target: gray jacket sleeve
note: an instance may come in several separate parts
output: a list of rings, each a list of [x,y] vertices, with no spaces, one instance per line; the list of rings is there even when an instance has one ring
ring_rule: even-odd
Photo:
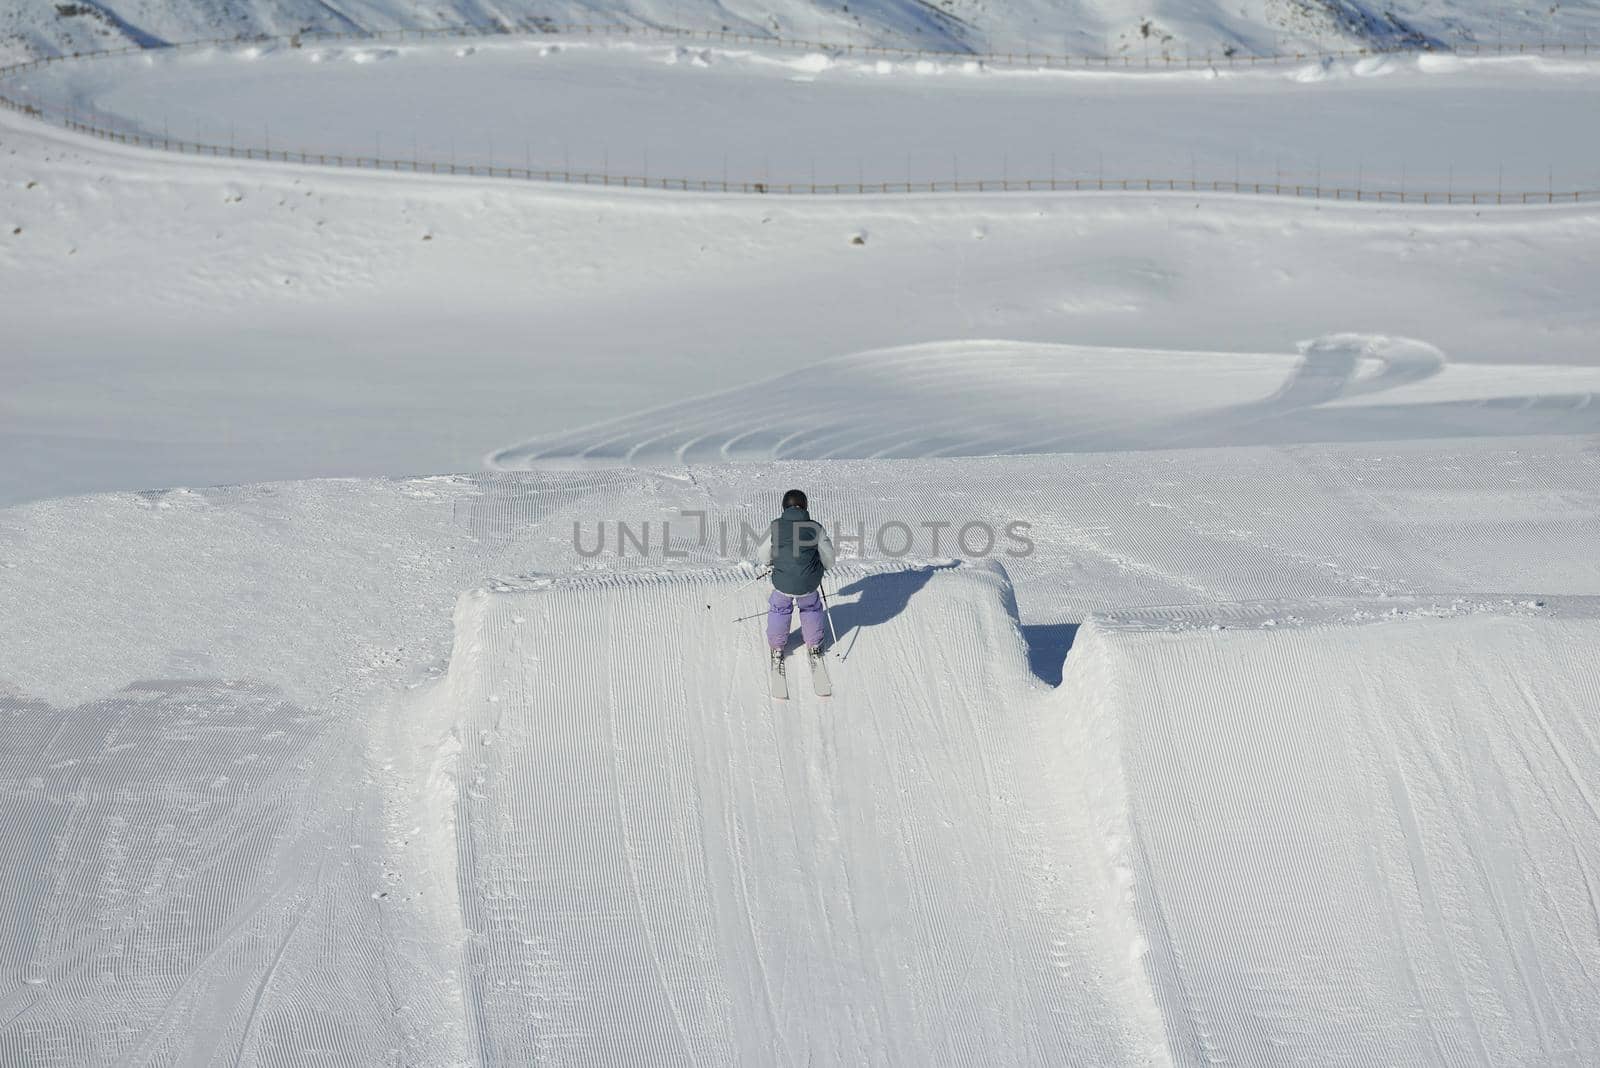
[[[821,531],[821,537],[817,547],[818,554],[825,570],[834,568],[836,556],[830,538],[825,529],[821,529],[819,524]]]

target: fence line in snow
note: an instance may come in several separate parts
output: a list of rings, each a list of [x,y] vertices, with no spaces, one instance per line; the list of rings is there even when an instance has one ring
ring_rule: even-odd
[[[1600,190],[1417,190],[1351,187],[1299,183],[1158,178],[999,178],[847,183],[789,182],[662,177],[526,167],[504,167],[420,159],[386,158],[207,143],[117,130],[86,121],[71,111],[53,112],[42,100],[0,94],[0,106],[81,134],[116,143],[192,155],[410,173],[475,176],[626,189],[794,196],[1015,192],[1118,192],[1223,193],[1298,197],[1332,201],[1486,205],[1578,203],[1600,200]],[[307,40],[353,40],[367,42],[445,37],[500,37],[514,32],[546,36],[603,35],[704,39],[872,54],[958,58],[971,61],[1058,62],[1085,65],[1106,57],[1070,57],[1025,53],[982,54],[938,52],[877,46],[838,46],[717,31],[538,24],[525,28],[489,32],[463,27],[378,31],[370,33],[311,33],[272,37],[216,39],[166,47],[187,49],[272,44],[300,48]],[[153,51],[138,45],[96,52],[47,57],[0,69],[0,80],[54,63]],[[1412,52],[1416,49],[1369,50],[1229,57],[1224,62],[1271,62]],[[1568,45],[1485,46],[1500,54],[1568,52]],[[1589,54],[1588,41],[1570,51]]]

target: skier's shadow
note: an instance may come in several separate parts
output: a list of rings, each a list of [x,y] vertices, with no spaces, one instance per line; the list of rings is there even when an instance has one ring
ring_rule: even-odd
[[[911,569],[870,574],[835,591],[834,597],[859,595],[855,602],[829,602],[836,640],[842,654],[848,657],[862,631],[894,619],[906,608],[911,598],[926,585],[936,571],[959,567],[959,561]]]

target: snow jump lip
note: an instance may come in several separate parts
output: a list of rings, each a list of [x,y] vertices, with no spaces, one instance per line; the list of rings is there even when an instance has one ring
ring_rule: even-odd
[[[652,1049],[651,1059],[728,1063],[852,1059],[878,1049],[906,1062],[1129,1063],[1160,1055],[1161,1041],[1149,995],[1125,948],[1072,919],[1103,900],[1065,861],[1076,816],[1049,787],[1061,771],[1038,756],[1056,743],[1029,670],[1004,570],[988,567],[847,570],[833,580],[841,591],[868,585],[853,616],[838,607],[840,627],[863,635],[825,703],[804,692],[776,710],[766,696],[764,644],[757,629],[704,609],[744,579],[738,572],[618,573],[505,583],[462,596],[448,684],[462,771],[457,803],[469,1011],[485,1061],[523,1063],[536,1049],[618,1063]],[[1087,989],[1080,978],[1091,969],[1107,981]]]
[[[989,1063],[1037,1062],[1040,1048],[1102,1064],[1225,1055],[1248,1063],[1289,1047],[1309,1057],[1406,1060],[1442,1041],[1476,1063],[1500,1063],[1539,1048],[1600,1048],[1581,1008],[1600,990],[1538,983],[1535,970],[1593,964],[1595,953],[1546,911],[1495,920],[1492,902],[1552,895],[1566,915],[1582,915],[1584,879],[1543,873],[1600,862],[1600,814],[1582,784],[1600,761],[1581,714],[1600,693],[1600,675],[1576,651],[1600,639],[1600,598],[1512,594],[1186,605],[1096,615],[1081,628],[1059,690],[1042,692],[1030,674],[1002,569],[882,571],[906,589],[904,600],[850,625],[872,639],[839,674],[831,703],[801,699],[775,714],[765,701],[760,635],[725,622],[707,629],[706,597],[737,589],[738,572],[617,573],[539,579],[463,596],[450,679],[471,786],[459,800],[468,920],[484,953],[473,965],[485,1043],[511,1056],[529,1039],[516,1022],[537,1014],[616,1056],[644,1042],[731,1060],[821,1049],[827,1032],[798,1006],[858,999],[888,1007],[863,1047],[914,1050],[919,1058],[984,1047]],[[558,986],[514,994],[496,977],[516,974],[530,930]],[[1430,737],[1466,729],[1482,740],[1456,769],[1439,767]],[[1537,870],[1511,871],[1486,863],[1504,834],[1542,860]],[[690,991],[716,990],[740,1005],[713,1028]],[[982,886],[980,914],[1002,918],[988,935],[955,925]],[[1091,965],[1104,980],[1090,993],[1050,985]],[[524,903],[552,901],[567,930],[557,933]],[[689,617],[684,633],[663,636],[639,621]],[[548,878],[500,858],[551,857]],[[570,841],[567,805],[590,830],[580,851]],[[605,888],[589,884],[577,857],[597,857]],[[874,914],[865,900],[902,895],[897,914]],[[981,1004],[960,999],[974,970],[984,976]],[[1460,978],[1470,965],[1500,978],[1483,989]],[[1537,1005],[1542,1033],[1517,1018],[1525,998]],[[1016,946],[1055,944],[1053,967]],[[607,975],[584,971],[604,943]],[[803,978],[774,961],[813,960]],[[1500,751],[1526,753],[1532,765],[1503,764]],[[1522,702],[1527,716],[1504,717],[1503,701]],[[1003,965],[980,947],[1009,944]],[[925,1019],[911,1004],[945,1006]]]

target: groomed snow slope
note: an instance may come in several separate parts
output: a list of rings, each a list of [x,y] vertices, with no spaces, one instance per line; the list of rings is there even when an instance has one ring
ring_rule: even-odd
[[[844,646],[857,628],[870,629],[872,654],[834,664],[837,697],[825,702],[810,696],[803,656],[793,657],[791,702],[776,707],[765,694],[765,655],[756,622],[744,623],[729,641],[727,616],[754,610],[762,594],[731,579],[691,574],[560,580],[526,591],[475,592],[460,603],[448,701],[462,745],[458,810],[468,1012],[483,1064],[1136,1064],[1161,1060],[1164,1042],[1138,959],[1129,906],[1106,843],[1098,839],[1086,786],[1114,754],[1064,747],[1061,721],[1031,676],[1003,571],[964,569],[846,572],[834,617]]]
[[[690,573],[544,581],[463,598],[448,688],[454,731],[462,740],[459,800],[468,1010],[485,1063],[1118,1063],[1523,1064],[1591,1063],[1600,1052],[1596,870],[1600,863],[1600,737],[1587,718],[1600,699],[1595,603],[1516,598],[1223,606],[1114,615],[1088,623],[1054,695],[1031,683],[1002,571],[925,569],[845,574],[836,616],[846,648],[856,627],[872,627],[872,655],[836,664],[837,698],[810,698],[796,662],[796,700],[775,710],[763,696],[763,653],[754,623],[734,645],[722,640],[723,616],[760,600]]]
[[[1593,717],[1600,700],[1596,603],[1505,599],[1500,602],[1216,607],[1115,616],[1087,625],[1072,653],[1056,707],[1065,721],[1084,716],[1119,737],[1137,860],[1134,899],[1174,1057],[1181,1064],[1593,1064],[1600,1056],[1600,882],[1600,734]]]
[[[737,1031],[694,997],[647,1002],[641,1058],[672,1059],[683,1048],[674,1005],[697,1049],[762,1050],[768,1040],[810,1044],[824,1064],[851,1038],[882,1040],[868,1056],[927,1052],[907,1036],[943,985],[950,953],[973,950],[986,910],[925,932],[916,923],[977,899],[1020,932],[1015,963],[979,942],[972,962],[995,990],[1062,990],[1068,1025],[1042,1015],[995,1046],[1002,1059],[1088,1049],[1081,1063],[1122,1063],[1167,1046],[1187,1065],[1199,1030],[1246,1050],[1238,1019],[1293,1020],[1257,1010],[1272,990],[1301,1012],[1314,982],[1268,952],[1262,971],[1228,986],[1226,937],[1259,956],[1251,915],[1225,909],[1236,889],[1303,920],[1249,864],[1234,878],[1187,851],[1186,803],[1227,814],[1211,846],[1231,863],[1251,825],[1291,839],[1318,813],[1241,811],[1230,769],[1260,770],[1254,739],[1289,730],[1337,724],[1350,686],[1399,724],[1391,694],[1472,724],[1449,771],[1450,796],[1478,809],[1440,808],[1438,842],[1448,849],[1504,796],[1533,853],[1574,857],[1496,870],[1495,894],[1527,874],[1575,932],[1564,943],[1543,911],[1514,932],[1523,964],[1600,969],[1583,948],[1582,864],[1591,869],[1592,812],[1550,749],[1505,686],[1526,682],[1582,782],[1593,781],[1591,623],[1560,597],[1544,608],[1472,591],[1511,588],[1596,593],[1597,457],[1585,439],[1570,437],[893,461],[848,460],[298,483],[51,500],[0,512],[0,704],[7,743],[0,777],[7,911],[0,925],[0,1052],[30,1064],[168,1063],[182,1057],[289,1066],[315,1047],[331,1063],[489,1064],[488,1047],[523,1065],[530,998],[553,1020],[591,1024],[629,988],[671,990],[720,974],[726,1009],[777,1006]],[[885,578],[882,557],[831,587],[845,660],[827,705],[800,691],[778,712],[762,696],[754,608],[685,517],[760,524],[778,483],[807,485],[824,516],[841,524],[1028,518],[1036,553],[1006,561],[1020,605],[1020,635],[999,576],[926,559]],[[1146,604],[1281,596],[1304,604],[1276,610],[1277,630],[1242,635],[1251,616],[1141,617],[1133,634],[1093,622],[1076,638],[1062,689],[1049,693],[1083,613]],[[571,539],[599,522],[671,520],[680,560],[578,556]],[[1022,1000],[947,1018],[926,1040],[955,1048],[1035,1004]],[[1551,1050],[1588,1049],[1559,992],[1541,1003]],[[1347,888],[1363,910],[1380,877],[1359,872],[1305,889],[1327,910]],[[1460,901],[1457,916],[1489,968],[1505,964],[1490,922]],[[1401,1048],[1409,1032],[1350,985],[1335,991]],[[1526,808],[1530,777],[1477,745],[1526,755],[1552,798],[1546,810]],[[879,943],[927,965],[928,975],[902,977],[870,955]],[[1297,782],[1355,789],[1308,758],[1291,767]],[[1190,783],[1160,762],[1184,746],[1207,756]],[[1503,992],[1467,1000],[1484,1028],[1516,983],[1498,971]],[[1247,640],[1300,650],[1265,677],[1248,674],[1266,659]],[[1393,610],[1408,617],[1346,634],[1333,621]],[[1371,776],[1359,720],[1339,761]],[[1527,1030],[1485,1040],[1488,1052],[1541,1049]],[[575,951],[567,927],[583,922],[610,956]],[[1165,707],[1217,736],[1193,740],[1155,714]],[[544,1029],[596,1051],[625,1036]],[[1352,927],[1369,960],[1391,961],[1374,930]],[[633,899],[627,861],[665,891]],[[579,903],[549,916],[528,895],[537,891]],[[656,988],[650,947],[678,964]],[[1190,972],[1160,964],[1166,943],[1182,948]],[[1170,933],[1137,910],[1156,893]],[[845,939],[851,919],[873,933],[864,951]],[[1500,617],[1494,637],[1455,635]],[[1232,658],[1201,672],[1219,641]],[[1432,609],[1408,595],[1450,590]]]

